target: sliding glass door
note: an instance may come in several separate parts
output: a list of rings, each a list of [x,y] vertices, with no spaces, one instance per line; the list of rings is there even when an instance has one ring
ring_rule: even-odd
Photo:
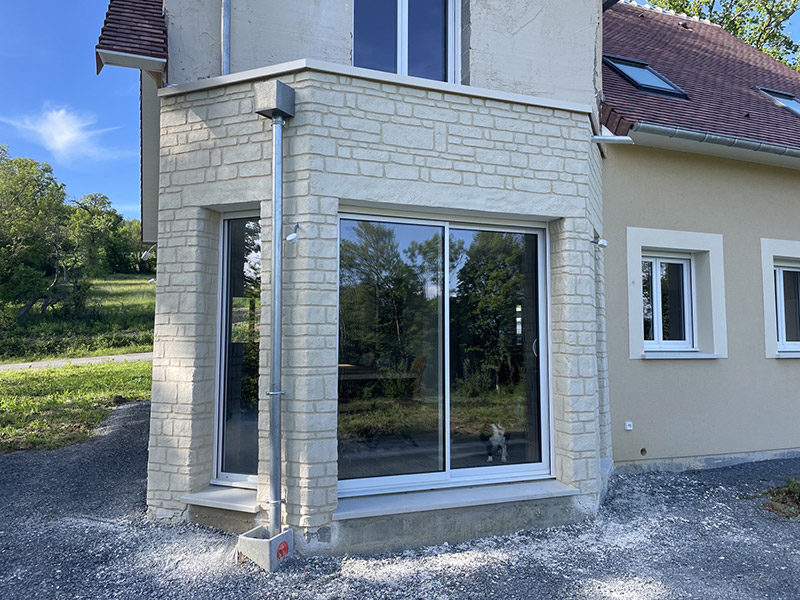
[[[248,484],[254,482],[258,464],[258,392],[261,274],[261,233],[258,217],[225,220],[223,228],[223,238],[220,375],[217,423],[217,458],[216,479],[223,482]]]
[[[340,220],[339,401],[338,425],[340,494],[347,495],[394,489],[414,489],[488,481],[511,480],[549,474],[547,402],[542,402],[542,357],[539,351],[543,306],[543,239],[539,233],[441,223],[343,216]]]

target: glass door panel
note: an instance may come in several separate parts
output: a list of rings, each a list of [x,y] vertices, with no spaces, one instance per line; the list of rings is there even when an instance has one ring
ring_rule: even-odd
[[[394,223],[341,218],[340,223],[340,273],[338,418],[339,480],[436,472],[445,470],[443,328],[444,322],[444,226]]]
[[[261,237],[260,224],[257,218],[227,220],[223,322],[223,379],[220,388],[223,393],[221,405],[221,436],[220,469],[222,473],[252,475],[257,474],[258,450],[258,392],[261,274]]]
[[[534,463],[542,461],[539,349],[538,270],[538,240],[535,234],[511,233],[450,228],[449,320],[450,324],[450,465],[452,469]]]

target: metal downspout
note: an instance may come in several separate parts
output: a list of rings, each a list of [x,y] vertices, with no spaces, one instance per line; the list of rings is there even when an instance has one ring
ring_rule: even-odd
[[[270,441],[269,464],[270,471],[269,488],[269,525],[271,538],[281,533],[281,478],[282,474],[281,461],[281,398],[283,394],[281,387],[282,335],[282,274],[283,244],[283,188],[282,184],[283,162],[282,150],[284,120],[282,116],[272,116],[273,148],[272,186],[273,190],[272,215],[272,261],[270,357]]]
[[[282,279],[283,241],[283,130],[286,118],[294,116],[295,108],[295,94],[294,89],[278,80],[254,84],[254,100],[255,112],[272,120],[272,150],[273,154],[272,177],[272,251],[270,357],[270,384],[268,393],[270,397],[269,468],[270,473],[268,503],[269,532],[271,539],[280,534],[282,525],[281,508],[283,501],[281,497],[282,470],[281,441],[281,413],[283,392],[281,388],[282,344]]]
[[[226,75],[230,73],[230,52],[231,10],[231,0],[221,0],[221,53],[220,57],[221,61],[221,75]]]

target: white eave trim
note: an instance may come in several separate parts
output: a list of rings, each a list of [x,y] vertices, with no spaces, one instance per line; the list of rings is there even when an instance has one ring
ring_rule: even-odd
[[[636,122],[630,130],[629,135],[637,145],[647,146],[685,152],[715,156],[800,170],[800,148],[768,143],[745,138],[717,134],[705,131],[641,122]]]
[[[167,61],[163,59],[133,54],[101,49],[96,49],[96,54],[104,65],[118,66],[138,69],[151,72],[164,72]]]
[[[311,59],[302,59],[280,64],[192,82],[164,87],[159,90],[159,96],[171,96],[249,81],[275,77],[305,70],[315,71],[428,90],[507,102],[561,110],[590,115],[594,112],[591,105],[500,91],[383,72]]]

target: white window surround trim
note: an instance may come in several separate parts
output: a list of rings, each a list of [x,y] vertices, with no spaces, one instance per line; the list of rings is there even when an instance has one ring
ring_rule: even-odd
[[[800,261],[800,241],[783,240],[762,238],[761,242],[762,258],[762,272],[764,308],[765,354],[767,358],[800,358],[800,352],[793,349],[780,349],[778,343],[777,321],[775,308],[776,296],[774,273],[776,262],[789,261]]]
[[[629,337],[630,359],[698,359],[727,358],[727,342],[723,250],[723,236],[719,234],[629,227],[627,231],[627,270]],[[694,266],[694,285],[696,342],[694,349],[661,351],[645,350],[642,317],[643,313],[642,278],[641,267],[642,255],[668,253],[691,254]]]

